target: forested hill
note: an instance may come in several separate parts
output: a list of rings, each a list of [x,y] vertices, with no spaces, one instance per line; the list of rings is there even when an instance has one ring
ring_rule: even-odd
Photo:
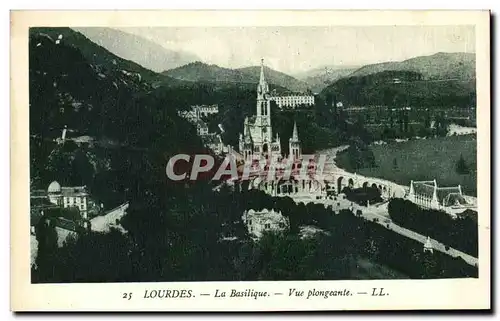
[[[149,81],[156,81],[160,79],[165,83],[169,80],[174,83],[180,83],[177,80],[163,76],[144,67],[131,60],[124,59],[110,52],[104,48],[93,42],[81,33],[66,27],[39,27],[35,28],[30,28],[30,36],[45,36],[55,41],[60,40],[60,43],[68,46],[76,48],[87,61],[92,64],[102,68],[111,69],[125,70],[129,72],[140,74],[143,79]]]
[[[286,88],[294,92],[305,92],[310,89],[310,86],[305,82],[297,79],[289,75],[272,69],[267,67],[264,67],[265,76],[267,81],[272,84]],[[247,77],[252,77],[258,80],[260,76],[260,66],[253,66],[236,69],[243,73]]]
[[[260,72],[260,66],[248,67],[237,69],[224,68],[216,65],[212,65],[197,61],[177,68],[165,71],[161,74],[180,80],[194,82],[214,83],[215,84],[221,83],[230,84],[251,84],[255,86],[259,82]],[[268,83],[281,91],[303,92],[308,89],[308,85],[304,82],[298,80],[293,77],[266,67],[265,68],[265,75]]]
[[[110,195],[118,182],[124,188],[135,186],[138,180],[164,179],[166,156],[182,152],[190,154],[204,150],[195,128],[177,115],[177,110],[160,96],[152,94],[156,91],[143,75],[151,72],[141,67],[117,57],[94,44],[86,42],[81,37],[78,45],[64,37],[68,34],[54,29],[50,34],[32,28],[29,41],[30,138],[31,178],[35,188],[45,188],[53,179],[65,184],[95,186],[103,189],[102,195]],[[55,145],[54,140],[59,137],[65,125],[68,129],[68,137],[87,136],[99,143],[95,148],[78,148],[73,144]],[[111,141],[113,148],[97,148]],[[114,172],[114,178],[107,176],[99,179],[99,174],[109,175]],[[95,57],[90,48],[96,48]],[[104,182],[115,185],[107,186]]]
[[[469,106],[475,104],[476,88],[475,90],[476,83],[475,79],[446,79],[438,80],[426,79],[425,75],[419,72],[411,71],[384,71],[361,76],[351,76],[344,78],[338,80],[333,84],[324,89],[320,94],[324,97],[333,95],[337,101],[342,101],[345,105],[368,106],[372,105],[401,106],[419,106],[436,107]]]
[[[386,71],[405,71],[416,72],[422,75],[422,79],[427,80],[443,80],[447,79],[466,80],[475,79],[475,53],[448,53],[440,52],[435,54],[427,56],[421,56],[398,62],[387,62],[363,66],[349,75],[359,77]]]
[[[183,120],[177,118],[175,109],[171,108],[158,98],[150,94],[154,89],[148,80],[156,74],[134,63],[115,56],[81,35],[67,28],[31,29],[29,42],[30,52],[29,62],[30,84],[30,133],[53,137],[53,132],[59,133],[64,126],[83,134],[98,138],[107,137],[129,144],[139,144],[151,141],[150,134],[157,133],[154,139],[158,139],[163,132],[172,130],[172,125],[182,127]],[[173,132],[181,132],[180,129]]]

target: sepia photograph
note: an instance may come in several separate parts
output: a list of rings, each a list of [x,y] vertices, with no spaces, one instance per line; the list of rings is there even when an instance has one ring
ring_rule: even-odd
[[[323,287],[319,284],[305,288],[288,285],[281,290],[262,290],[254,286],[267,281],[404,281],[407,287],[418,280],[480,282],[480,267],[489,287],[489,189],[489,174],[478,184],[480,166],[489,168],[489,88],[480,89],[487,100],[479,99],[478,60],[490,51],[487,43],[479,43],[476,25],[458,21],[442,24],[403,24],[215,25],[141,25],[30,24],[27,29],[25,124],[26,178],[22,191],[30,194],[16,196],[29,204],[29,212],[11,213],[25,218],[17,231],[29,237],[29,267],[23,268],[26,286],[74,284],[148,284],[139,291],[118,291],[124,301],[139,299],[253,299],[300,297],[306,300],[356,296],[381,297],[394,294],[386,287],[365,286],[366,290],[351,290],[348,285]],[[216,286],[201,292],[189,286],[203,282],[228,284],[227,290]],[[476,13],[489,26],[488,12]],[[485,149],[487,158],[480,158],[479,140]]]

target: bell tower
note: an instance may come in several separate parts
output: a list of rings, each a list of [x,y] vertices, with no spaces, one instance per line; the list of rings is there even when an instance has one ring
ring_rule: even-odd
[[[270,101],[269,87],[266,81],[264,71],[264,61],[262,58],[261,63],[260,77],[257,92],[257,114],[256,124],[258,128],[260,144],[259,150],[261,153],[265,153],[270,154],[271,150],[272,136]]]
[[[298,132],[296,122],[294,122],[294,125],[292,137],[289,140],[289,157],[292,159],[296,160],[301,158],[301,152],[300,141],[298,137]]]

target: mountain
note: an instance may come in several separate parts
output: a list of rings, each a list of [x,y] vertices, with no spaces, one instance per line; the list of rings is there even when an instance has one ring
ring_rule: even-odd
[[[49,28],[44,27],[40,28],[30,28],[30,35],[44,35],[55,42],[58,40],[62,44],[76,48],[85,59],[90,63],[101,68],[112,70],[121,70],[139,75],[143,80],[154,83],[161,80],[163,84],[180,84],[178,80],[161,75],[146,68],[133,61],[122,58],[114,54],[97,44],[93,42],[81,33],[70,28],[64,27],[59,27]]]
[[[29,108],[31,179],[34,188],[44,188],[53,180],[68,184],[92,184],[92,180],[99,170],[104,172],[119,167],[125,171],[130,171],[132,166],[140,172],[151,172],[154,160],[154,173],[159,177],[164,171],[164,156],[176,153],[204,150],[195,128],[177,115],[176,107],[159,95],[151,83],[144,78],[159,75],[136,64],[116,56],[71,29],[65,28],[31,28],[29,38]],[[94,147],[79,147],[70,140],[79,136],[87,137],[96,142]],[[67,143],[59,145],[53,141],[61,135],[61,129],[67,127]],[[142,158],[144,152],[148,152],[151,159]],[[131,161],[129,157],[140,157]],[[105,191],[103,197],[111,192]]]
[[[284,73],[277,71],[267,67],[264,67],[265,76],[268,83],[276,85],[287,88],[294,92],[306,92],[309,88],[308,84],[293,77]],[[252,67],[247,67],[236,69],[249,77],[256,78],[258,83],[260,75],[260,66],[250,66]]]
[[[80,32],[97,44],[103,47],[114,54],[128,60],[132,60],[145,67],[153,71],[158,72],[178,67],[191,62],[195,61],[200,59],[196,55],[186,52],[170,50],[154,42],[139,36],[133,35],[125,32],[110,28],[92,27],[84,28],[73,28]]]
[[[236,70],[225,68],[212,64],[211,65],[198,61],[173,69],[162,72],[162,74],[176,79],[194,82],[218,82],[241,83],[254,83],[258,82],[258,77],[250,77]]]
[[[216,65],[211,65],[198,61],[177,68],[165,71],[161,74],[180,80],[193,82],[232,83],[240,83],[257,84],[260,76],[260,67],[256,66],[237,69],[224,68]],[[285,74],[266,67],[265,68],[265,73],[268,83],[278,88],[285,88],[290,91],[299,92],[305,91],[309,87],[305,83]]]
[[[321,68],[317,68],[301,73],[297,78],[305,82],[310,86],[312,91],[319,92],[330,84],[341,78],[349,76],[351,74],[355,71],[361,67],[358,66],[328,66]]]
[[[389,62],[367,65],[353,72],[350,76],[364,76],[385,71],[412,71],[420,73],[425,80],[450,79],[455,79],[464,80],[475,79],[475,53],[447,53],[441,52],[428,56],[422,56],[413,58],[399,62]]]
[[[53,138],[49,132],[52,128],[58,131],[66,125],[76,132],[98,138],[107,137],[130,144],[139,143],[146,134],[141,119],[153,130],[158,130],[157,126],[165,126],[151,121],[153,117],[164,118],[168,112],[176,117],[175,109],[166,108],[165,103],[153,95],[155,89],[148,80],[161,77],[164,82],[168,82],[169,78],[157,74],[133,62],[120,58],[69,28],[31,28],[29,42],[30,120],[30,129],[33,134],[47,135]]]
[[[343,70],[356,70],[362,67],[363,66],[357,65],[327,65],[323,66],[307,70],[302,72],[291,74],[291,75],[300,80],[304,80],[311,77],[324,76],[325,76],[326,71],[328,74]]]

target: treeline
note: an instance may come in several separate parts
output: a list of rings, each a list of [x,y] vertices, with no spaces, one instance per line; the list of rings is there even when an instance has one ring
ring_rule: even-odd
[[[476,257],[478,256],[478,228],[477,221],[468,216],[453,218],[448,214],[444,212],[435,210],[423,209],[408,200],[398,199],[392,199],[388,206],[389,215],[396,224],[414,231],[423,235],[428,236],[444,244]]]

